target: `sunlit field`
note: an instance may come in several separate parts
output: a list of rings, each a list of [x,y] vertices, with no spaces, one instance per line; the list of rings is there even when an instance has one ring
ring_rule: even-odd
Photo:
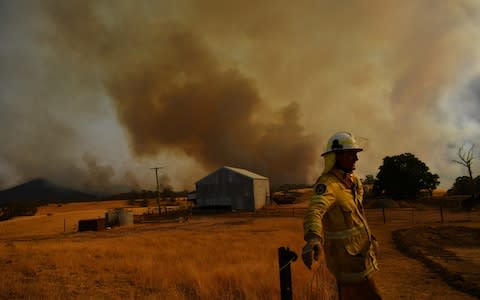
[[[84,217],[92,218],[103,215],[105,208],[88,205],[76,208],[78,214],[65,207],[43,207],[36,216],[20,218],[0,223],[0,299],[7,299],[280,299],[278,248],[284,246],[299,254],[303,245],[301,218],[261,218],[193,217],[189,222],[140,225],[114,228],[103,232],[63,232],[63,218],[72,221]],[[319,292],[326,296],[333,294],[326,283],[333,284],[328,273],[321,269],[316,273],[307,270],[299,259],[291,265],[293,276],[293,292],[296,299],[305,299]]]
[[[138,224],[113,228],[109,230],[97,232],[77,232],[78,219],[104,218],[106,210],[126,206],[126,201],[106,201],[102,202],[76,203],[40,207],[36,216],[15,218],[0,223],[0,299],[227,299],[280,299],[280,283],[278,253],[279,247],[287,247],[299,255],[304,244],[302,237],[302,213],[306,204],[296,204],[281,208],[271,207],[272,215],[262,212],[255,214],[194,215],[190,220],[171,219],[161,223]],[[392,231],[403,228],[443,225],[438,208],[412,210],[403,208],[384,211],[380,209],[367,210],[367,218],[381,245],[380,270],[377,282],[385,300],[408,299],[474,299],[463,292],[454,290],[419,262],[397,251],[391,237]],[[290,264],[293,284],[293,299],[335,299],[334,282],[324,265],[314,271],[307,270],[299,258]],[[480,212],[467,213],[452,211],[444,211],[445,224],[480,226]],[[474,255],[479,249],[462,248],[455,252],[464,259]],[[146,208],[130,208],[136,215]],[[476,259],[470,259],[472,271],[476,267]]]

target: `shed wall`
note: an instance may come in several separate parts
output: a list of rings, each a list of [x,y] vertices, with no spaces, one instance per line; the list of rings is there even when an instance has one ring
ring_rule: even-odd
[[[209,175],[196,183],[197,201],[197,206],[202,207],[206,207],[221,206],[230,207],[234,210],[253,210],[256,208],[254,197],[253,179],[224,168]]]
[[[269,204],[270,204],[270,199],[269,180],[267,179],[255,179],[253,182],[254,197],[255,205],[255,209],[259,209],[264,207]]]

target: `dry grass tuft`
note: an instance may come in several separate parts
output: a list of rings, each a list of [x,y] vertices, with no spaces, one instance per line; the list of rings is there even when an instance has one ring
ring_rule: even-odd
[[[50,226],[50,219],[57,216],[61,219],[68,213],[74,218],[74,212],[43,211],[44,215],[12,220],[9,224],[0,224],[0,298],[15,299],[188,299],[280,299],[278,249],[284,245],[299,254],[303,245],[301,218],[237,218],[233,220],[222,217],[195,217],[188,223],[172,223],[152,225],[137,225],[126,228],[116,228],[106,232],[65,233]],[[332,282],[328,273],[322,273],[321,281],[314,277],[313,272],[306,269],[298,258],[292,265],[294,299],[306,299],[312,292],[328,294],[325,282]],[[78,214],[82,216],[93,209],[83,209]]]

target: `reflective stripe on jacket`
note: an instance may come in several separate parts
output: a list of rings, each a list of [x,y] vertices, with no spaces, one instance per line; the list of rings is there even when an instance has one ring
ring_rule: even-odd
[[[362,203],[363,199],[363,188],[360,180],[354,174],[346,174],[335,168],[321,176],[316,183],[308,211],[304,219],[304,232],[306,241],[313,236],[319,238],[323,241],[326,261],[330,271],[334,274],[338,281],[344,281],[348,282],[361,281],[373,271],[378,269],[375,254],[373,250],[371,233],[365,217]]]

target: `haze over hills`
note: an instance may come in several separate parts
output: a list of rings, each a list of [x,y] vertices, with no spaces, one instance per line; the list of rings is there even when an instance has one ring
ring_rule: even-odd
[[[51,182],[43,178],[37,178],[19,185],[0,191],[0,204],[1,204],[19,201],[32,201],[40,203],[40,204],[45,203],[64,202],[92,200],[98,198],[95,195],[61,186]]]

